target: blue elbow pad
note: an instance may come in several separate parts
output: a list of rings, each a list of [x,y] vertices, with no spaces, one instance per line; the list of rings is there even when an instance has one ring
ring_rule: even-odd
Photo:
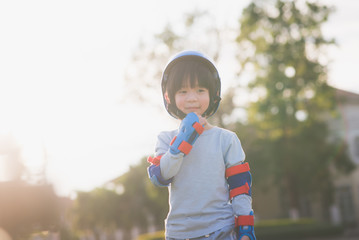
[[[250,171],[250,169],[248,163],[244,163],[244,164],[237,165],[226,169],[226,176],[229,187],[230,193],[230,199],[232,199],[236,196],[242,194],[246,194],[250,196],[251,196],[252,177]]]
[[[162,176],[160,166],[160,160],[162,156],[158,156],[154,158],[150,157],[149,157],[147,161],[152,164],[148,168],[148,175],[151,181],[155,186],[162,187],[167,187],[172,182],[172,178],[168,180],[165,180]]]
[[[166,180],[163,179],[160,168],[160,165],[156,166],[157,165],[150,165],[152,166],[148,167],[148,174],[150,179],[153,184],[159,187],[165,187],[169,186],[169,185],[172,181],[172,179]]]

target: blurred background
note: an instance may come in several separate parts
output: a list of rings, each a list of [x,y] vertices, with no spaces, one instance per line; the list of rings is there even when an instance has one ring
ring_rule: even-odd
[[[158,132],[178,128],[179,122],[169,116],[163,106],[160,86],[161,72],[170,57],[180,51],[187,49],[202,51],[216,62],[222,81],[222,100],[219,111],[209,120],[214,124],[236,132],[242,143],[253,173],[253,205],[259,239],[323,238],[334,235],[342,239],[358,236],[359,210],[359,172],[356,167],[359,162],[359,82],[355,71],[359,61],[359,2],[349,0],[287,1],[183,0],[179,2],[160,0],[147,1],[137,0],[129,1],[22,1],[0,1],[0,240],[17,239],[99,239],[103,240],[144,239],[163,239],[164,220],[168,209],[167,189],[154,188],[147,178],[147,157],[153,154]]]

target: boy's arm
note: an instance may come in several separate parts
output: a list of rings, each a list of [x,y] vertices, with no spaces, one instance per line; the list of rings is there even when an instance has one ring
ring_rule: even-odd
[[[183,154],[180,153],[175,155],[170,153],[169,148],[169,143],[171,140],[171,134],[168,132],[162,132],[158,137],[158,139],[155,150],[155,157],[148,157],[147,161],[152,164],[148,168],[148,174],[151,181],[155,186],[162,187],[167,187],[172,182],[172,178],[178,171],[181,165],[183,158]]]
[[[242,237],[247,236],[251,240],[255,240],[256,238],[254,232],[254,219],[252,207],[251,189],[252,183],[252,177],[250,172],[250,168],[248,163],[244,163],[245,155],[240,142],[236,135],[232,139],[227,152],[225,156],[226,164],[226,175],[227,181],[229,188],[230,198],[234,212],[235,216],[235,225],[237,230],[238,228],[239,238],[237,239],[242,239]]]
[[[254,229],[254,213],[252,209],[251,208],[251,197],[246,195],[247,194],[242,194],[237,196],[232,199],[232,204],[235,214],[235,226],[237,231],[239,235],[238,239],[242,239],[243,236],[248,236],[250,240],[256,240]],[[251,209],[248,213],[248,208]]]
[[[251,205],[252,200],[251,195],[252,178],[250,172],[249,163],[243,163],[238,165],[226,169],[226,176],[229,187],[230,193],[230,197],[235,216],[235,227],[238,228],[239,238],[240,239],[244,236],[250,237],[250,240],[255,240],[256,238],[254,232],[254,220],[253,211]]]
[[[154,159],[150,157],[149,162],[153,164],[148,168],[149,175],[151,180],[155,185],[160,186],[168,186],[172,179],[178,172],[182,163],[184,156],[190,152],[194,143],[198,137],[203,131],[203,127],[199,124],[199,120],[197,115],[193,113],[189,113],[182,121],[178,133],[172,140],[169,144],[168,134],[167,136],[163,134],[159,136],[158,143],[156,147],[156,157]]]

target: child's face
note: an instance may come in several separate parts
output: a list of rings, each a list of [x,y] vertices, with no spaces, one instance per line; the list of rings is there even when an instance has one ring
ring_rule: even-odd
[[[210,100],[209,93],[208,89],[203,87],[199,87],[197,83],[196,86],[192,88],[189,83],[189,81],[185,81],[183,86],[175,93],[175,101],[177,108],[186,114],[193,112],[198,113],[196,114],[201,115],[208,109]]]

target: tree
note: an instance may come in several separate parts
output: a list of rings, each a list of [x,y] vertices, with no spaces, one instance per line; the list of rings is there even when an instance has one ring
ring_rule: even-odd
[[[147,173],[147,168],[149,165],[145,157],[138,164],[130,167],[129,171],[113,181],[117,185],[122,187],[123,191],[121,195],[123,202],[127,203],[126,208],[121,212],[123,220],[127,222],[127,228],[131,228],[135,226],[139,227],[144,232],[147,230],[149,225],[155,226],[158,229],[163,229],[163,222],[168,211],[168,192],[167,188],[159,188],[154,186],[149,179]]]
[[[0,159],[3,161],[0,161],[0,166],[2,169],[1,174],[5,175],[0,177],[0,181],[17,181],[22,179],[26,173],[26,169],[23,163],[23,160],[21,154],[21,150],[22,150],[20,145],[13,136],[9,135],[0,135]]]
[[[59,220],[60,220],[58,200],[51,185],[30,185],[20,181],[9,181],[7,182],[0,182],[0,211],[1,215],[0,222],[0,226],[4,229],[15,239],[24,239],[33,233],[48,230],[56,230],[59,226]]]
[[[163,229],[163,222],[168,211],[168,195],[167,188],[158,188],[153,185],[148,178],[146,169],[148,165],[145,157],[138,164],[130,167],[129,171],[110,182],[111,187],[106,186],[95,189],[89,192],[78,192],[74,205],[71,211],[74,223],[74,228],[84,233],[89,232],[94,235],[96,239],[100,239],[100,233],[105,232],[111,234],[117,229],[123,230],[124,235],[124,239],[131,239],[131,232],[132,228],[137,227],[143,232],[147,232],[149,225],[155,226],[158,229]]]
[[[163,100],[157,101],[161,95],[160,83],[162,71],[170,57],[181,51],[188,49],[195,49],[204,52],[215,60],[217,60],[224,41],[226,36],[224,28],[220,31],[216,24],[215,17],[208,12],[197,10],[184,15],[184,20],[180,23],[174,24],[168,23],[161,32],[157,33],[151,39],[144,42],[140,42],[138,48],[133,54],[131,64],[127,68],[125,75],[127,93],[124,99],[138,100],[142,103],[150,103],[153,105],[158,105],[150,101],[154,98],[158,104]]]
[[[254,169],[254,178],[259,185],[269,184],[268,178],[273,178],[275,186],[278,186],[289,203],[293,217],[298,215],[299,199],[306,196],[319,195],[327,207],[331,202],[333,193],[329,166],[333,163],[347,170],[353,167],[344,151],[339,154],[334,153],[332,149],[338,149],[338,143],[328,141],[328,134],[323,113],[333,114],[335,108],[334,91],[327,83],[327,67],[328,59],[325,54],[327,47],[334,44],[334,40],[323,38],[320,27],[328,18],[333,9],[316,3],[307,3],[303,1],[254,1],[244,10],[240,20],[241,27],[237,37],[238,56],[241,72],[253,78],[248,87],[258,100],[249,103],[246,109],[248,119],[239,123],[237,118],[232,118],[238,111],[237,99],[240,88],[232,88],[224,94],[220,109],[211,121],[217,122],[221,126],[240,132],[240,137],[244,139],[243,144]],[[159,104],[161,72],[169,57],[181,50],[189,48],[203,50],[217,62],[221,60],[223,47],[228,40],[225,36],[229,28],[221,29],[215,24],[215,18],[204,12],[195,12],[187,15],[183,25],[173,26],[169,24],[150,42],[142,43],[134,55],[132,66],[128,68],[127,77],[128,88],[133,89],[130,94],[147,102],[153,96],[157,96],[156,101]],[[201,25],[207,21],[207,25]]]
[[[112,231],[116,229],[121,223],[121,214],[123,209],[123,205],[121,201],[120,196],[114,192],[103,188],[98,188],[88,192],[78,192],[73,208],[71,210],[73,218],[75,228],[79,230],[84,232],[91,231],[97,239],[100,239],[100,231]]]
[[[328,18],[333,9],[324,5],[301,1],[287,1],[277,0],[276,2],[254,1],[244,10],[240,20],[240,31],[237,40],[240,49],[238,59],[243,69],[251,69],[252,80],[249,85],[249,89],[258,96],[256,100],[249,103],[248,112],[248,120],[250,128],[255,130],[256,139],[252,140],[252,146],[247,148],[248,153],[258,169],[263,165],[267,172],[266,176],[274,176],[274,184],[280,188],[283,194],[289,202],[291,217],[295,218],[299,216],[298,210],[301,197],[319,193],[326,207],[333,201],[331,177],[329,166],[333,160],[332,155],[337,143],[328,141],[328,131],[322,114],[327,112],[333,113],[335,106],[334,90],[327,83],[327,66],[328,60],[325,55],[325,51],[329,45],[333,44],[334,40],[324,38],[321,32],[321,26]],[[335,163],[351,167],[348,157],[344,153],[337,157]],[[262,178],[258,174],[255,178]]]

